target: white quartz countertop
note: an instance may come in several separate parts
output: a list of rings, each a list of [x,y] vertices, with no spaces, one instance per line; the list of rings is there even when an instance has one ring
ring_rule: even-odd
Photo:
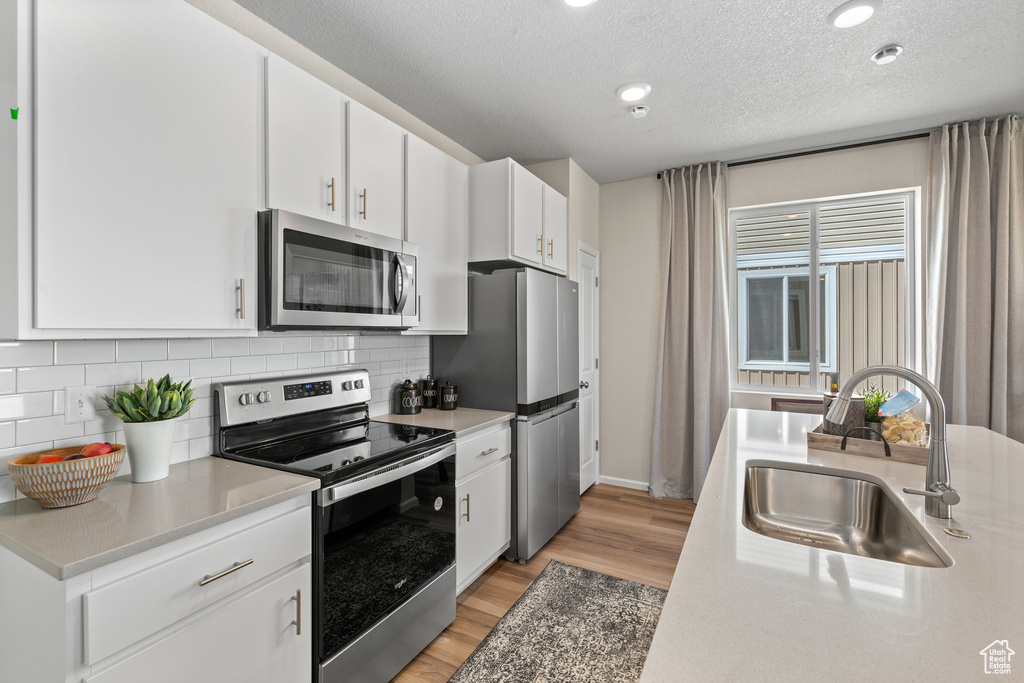
[[[44,509],[33,499],[21,499],[0,505],[0,544],[61,581],[107,564],[318,489],[321,483],[316,479],[214,457],[205,457],[171,466],[169,477],[155,482],[133,484],[128,476],[118,477],[94,500],[80,505],[57,509]]]
[[[515,418],[515,414],[511,412],[506,412],[468,408],[460,408],[450,411],[443,411],[439,409],[424,409],[417,415],[406,415],[390,414],[373,417],[374,420],[402,424],[449,430],[456,432],[456,438],[462,438],[491,426],[507,422]]]
[[[641,679],[645,683],[672,681],[886,680],[957,681],[987,678],[982,650],[999,640],[1020,654],[1010,661],[1017,678],[1024,676],[1024,445],[982,428],[949,425],[947,439],[952,485],[963,498],[953,509],[953,522],[926,517],[922,497],[902,493],[902,487],[923,488],[925,467],[807,449],[805,433],[820,423],[820,416],[733,409],[725,424],[667,597]],[[743,481],[748,460],[769,460],[811,464],[877,475],[954,561],[950,568],[925,568],[828,551],[765,537],[742,526]],[[942,532],[948,525],[971,532],[970,540],[958,540]]]

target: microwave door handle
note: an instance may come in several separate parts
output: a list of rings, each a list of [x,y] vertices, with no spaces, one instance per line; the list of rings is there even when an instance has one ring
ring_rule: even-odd
[[[408,297],[407,282],[411,281],[411,273],[407,264],[402,254],[394,254],[394,260],[397,266],[393,283],[395,286],[395,312],[400,313],[404,310]]]

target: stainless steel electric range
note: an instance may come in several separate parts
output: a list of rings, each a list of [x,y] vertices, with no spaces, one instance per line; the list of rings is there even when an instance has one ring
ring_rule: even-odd
[[[388,681],[455,619],[455,450],[453,432],[377,422],[369,420],[370,380],[366,370],[349,371],[214,384],[216,456],[319,478],[323,487],[313,494],[313,666],[316,682]]]

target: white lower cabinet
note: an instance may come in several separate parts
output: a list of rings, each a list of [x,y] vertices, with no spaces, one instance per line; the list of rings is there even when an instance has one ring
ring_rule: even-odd
[[[456,491],[459,504],[459,516],[457,526],[457,543],[456,566],[457,591],[461,593],[493,563],[510,545],[511,533],[511,429],[507,424],[467,439],[457,439],[457,476]]]
[[[98,683],[135,682],[229,681],[308,682],[312,677],[311,497],[303,495],[59,582],[6,549],[0,548],[0,613],[20,615],[0,628],[0,679]]]

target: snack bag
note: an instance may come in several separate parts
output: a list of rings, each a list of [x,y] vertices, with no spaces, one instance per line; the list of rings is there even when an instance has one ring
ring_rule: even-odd
[[[880,407],[879,414],[884,417],[882,424],[882,435],[888,443],[922,447],[928,445],[928,435],[925,423],[915,414],[913,407],[921,400],[908,391],[903,390]]]

